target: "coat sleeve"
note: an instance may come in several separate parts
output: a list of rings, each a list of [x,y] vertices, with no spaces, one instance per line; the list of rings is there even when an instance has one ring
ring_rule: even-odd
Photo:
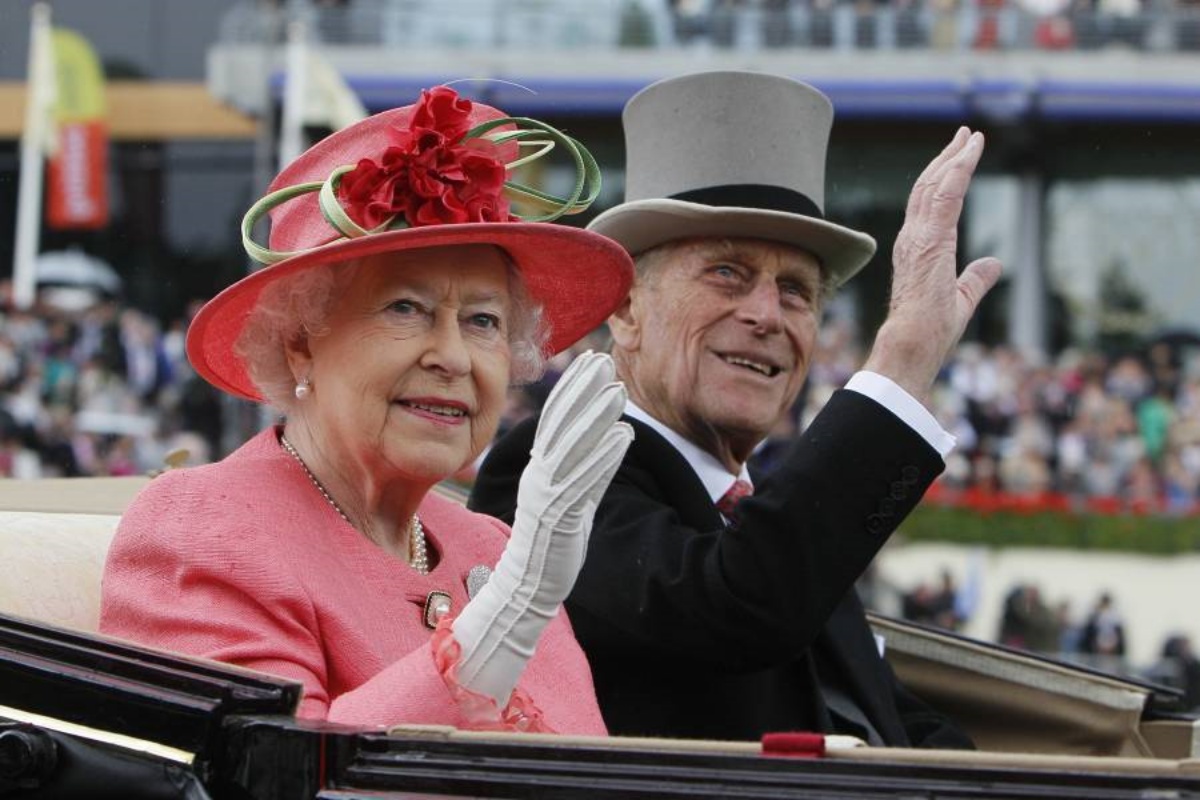
[[[577,635],[590,657],[630,660],[685,657],[714,668],[738,672],[758,669],[796,656],[813,643],[838,602],[943,467],[940,457],[918,434],[882,406],[858,393],[838,391],[754,495],[741,503],[737,520],[726,528],[706,495],[680,489],[679,480],[699,481],[673,449],[655,453],[637,439],[597,511],[587,560],[567,606]],[[496,446],[484,465],[471,502],[474,509],[510,519],[517,480],[527,457],[531,425]]]
[[[105,633],[174,652],[203,657],[297,681],[304,686],[297,716],[358,725],[442,724],[460,727],[500,727],[505,711],[492,708],[494,720],[484,720],[484,710],[463,700],[474,700],[452,681],[453,654],[435,652],[435,644],[426,644],[394,662],[351,691],[331,697],[317,610],[306,588],[293,576],[288,560],[262,546],[262,540],[244,520],[225,513],[216,518],[199,503],[188,502],[189,492],[177,491],[179,480],[168,475],[158,478],[124,515],[107,558],[102,589],[101,630]],[[526,729],[538,729],[527,721],[539,717],[528,698],[521,694],[516,702]]]

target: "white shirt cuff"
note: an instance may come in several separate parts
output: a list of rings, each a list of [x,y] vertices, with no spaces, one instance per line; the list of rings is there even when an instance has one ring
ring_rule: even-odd
[[[847,383],[844,388],[860,393],[884,406],[917,433],[945,459],[955,446],[956,440],[954,436],[943,429],[932,414],[919,402],[899,386],[883,375],[865,370],[855,373]]]

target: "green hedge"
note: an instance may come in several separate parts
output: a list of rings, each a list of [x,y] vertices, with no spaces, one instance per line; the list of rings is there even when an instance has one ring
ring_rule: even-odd
[[[980,544],[992,547],[1043,547],[1140,552],[1150,554],[1174,554],[1200,551],[1200,518],[1126,515],[1069,514],[1058,512],[1019,513],[1008,511],[984,513],[976,510],[926,504],[918,507],[901,526],[900,533],[906,540]]]

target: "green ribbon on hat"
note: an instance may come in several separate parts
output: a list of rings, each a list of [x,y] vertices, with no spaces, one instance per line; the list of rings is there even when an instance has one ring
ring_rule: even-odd
[[[520,148],[537,147],[536,151],[504,165],[507,170],[535,161],[561,145],[575,165],[576,177],[572,191],[563,198],[513,181],[504,181],[503,193],[512,200],[529,206],[542,213],[528,215],[512,214],[523,222],[547,222],[586,210],[598,197],[601,186],[601,174],[596,160],[579,141],[540,121],[524,117],[506,117],[486,121],[469,130],[461,139],[485,138],[497,144],[514,143]],[[275,251],[253,242],[252,230],[262,216],[283,203],[305,194],[317,192],[319,207],[327,223],[345,240],[410,227],[398,214],[375,228],[365,229],[351,219],[337,198],[337,190],[343,176],[357,165],[344,165],[337,168],[323,181],[307,182],[279,189],[266,195],[250,207],[242,219],[241,234],[243,247],[252,259],[266,265],[277,263],[316,248],[293,251]],[[494,131],[504,125],[527,126],[507,131]],[[590,185],[590,190],[585,198],[583,193]]]

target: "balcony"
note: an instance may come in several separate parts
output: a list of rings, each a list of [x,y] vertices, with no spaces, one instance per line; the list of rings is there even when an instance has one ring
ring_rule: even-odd
[[[351,0],[331,3],[289,3],[282,7],[248,4],[234,8],[223,21],[219,39],[226,44],[279,41],[288,15],[304,14],[313,20],[320,39],[330,45],[462,50],[535,48],[555,51],[716,49],[749,52],[796,48],[825,50],[1030,51],[1097,50],[1114,47],[1146,52],[1200,52],[1200,3],[1170,2],[1164,5],[1071,4],[1071,0],[1028,0],[1024,5],[992,0],[961,4],[955,0],[906,0],[884,3],[857,3],[834,0],[769,0],[671,4],[646,0],[449,0]]]
[[[310,35],[372,110],[409,102],[417,89],[437,82],[468,78],[466,92],[522,113],[615,114],[634,91],[662,76],[700,69],[741,68],[767,70],[808,80],[832,95],[840,116],[1013,120],[1034,114],[1050,118],[1200,120],[1200,2],[1113,0],[1026,0],[1022,6],[1006,0],[904,0],[890,3],[784,0],[697,3],[636,0],[357,0],[318,3],[292,1],[279,6],[246,3],[227,13],[209,59],[209,87],[221,98],[254,113],[281,87],[283,36],[290,19],[304,19]]]

